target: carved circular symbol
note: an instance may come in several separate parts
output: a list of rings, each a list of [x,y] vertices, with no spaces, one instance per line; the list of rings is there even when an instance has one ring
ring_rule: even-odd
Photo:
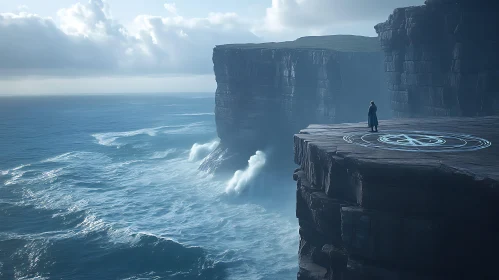
[[[416,152],[451,152],[474,151],[491,146],[491,142],[485,139],[469,135],[449,133],[422,131],[385,131],[381,133],[354,133],[346,135],[343,138],[346,142],[366,147],[389,150]]]

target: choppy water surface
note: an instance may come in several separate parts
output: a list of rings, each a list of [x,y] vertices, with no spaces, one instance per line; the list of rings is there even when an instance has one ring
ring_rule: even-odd
[[[297,272],[298,227],[293,211],[294,186],[290,177],[280,178],[266,175],[264,154],[256,154],[250,161],[249,167],[235,175],[217,177],[197,171],[198,164],[217,144],[213,110],[213,97],[195,96],[181,97],[157,96],[61,97],[0,98],[0,279],[293,279]]]

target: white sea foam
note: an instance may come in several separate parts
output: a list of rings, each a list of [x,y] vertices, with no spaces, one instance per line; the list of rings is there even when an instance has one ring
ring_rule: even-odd
[[[72,174],[76,171],[93,169],[98,170],[102,170],[97,166],[111,166],[112,162],[110,158],[100,153],[73,151],[49,158],[36,163],[28,164],[11,169],[8,174],[12,177],[4,182],[5,186],[17,184],[26,185],[47,184],[49,185],[55,182],[61,175]],[[117,164],[125,165],[135,163],[128,161]],[[57,168],[52,165],[48,169],[46,163],[55,163]],[[25,167],[30,167],[29,169]]]
[[[192,147],[189,154],[189,161],[196,161],[201,159],[205,157],[217,147],[219,143],[219,140],[214,140],[214,141],[202,144],[195,143]]]
[[[97,141],[100,145],[109,146],[120,146],[120,144],[115,142],[117,139],[123,137],[130,137],[139,135],[143,135],[156,136],[158,132],[163,129],[170,127],[168,126],[159,126],[161,127],[147,128],[130,131],[120,132],[116,132],[98,133],[92,135]]]
[[[185,125],[163,126],[135,130],[122,132],[111,132],[91,134],[96,139],[98,144],[106,146],[114,146],[119,147],[124,144],[116,141],[121,138],[131,137],[139,135],[147,135],[153,137],[158,135],[159,133],[164,134],[180,134],[185,133],[192,129],[203,125],[203,122],[197,122]]]
[[[15,173],[19,173],[20,172],[15,172],[27,167],[31,166],[31,164],[24,164],[26,165],[21,165],[11,169],[5,170],[0,170],[0,172],[1,176],[10,175],[8,174],[13,174],[15,177]]]
[[[200,116],[215,115],[214,113],[184,113],[182,114],[175,114],[173,115],[182,116]]]
[[[257,151],[248,161],[248,166],[245,170],[237,170],[227,184],[226,189],[226,193],[230,194],[233,193],[237,194],[241,193],[244,189],[250,185],[253,180],[257,177],[261,170],[264,166],[266,162],[266,157],[265,153],[261,151]]]
[[[97,216],[92,214],[90,215],[85,216],[85,218],[81,223],[76,226],[79,228],[81,228],[81,232],[82,234],[86,234],[90,232],[93,232],[103,230],[107,230],[108,226],[103,220],[96,217]]]
[[[111,164],[108,169],[113,170],[120,169],[131,164],[137,163],[140,162],[144,162],[141,160],[129,160],[127,161],[119,162]]]
[[[181,126],[173,127],[169,129],[162,131],[163,134],[170,134],[172,135],[177,134],[175,135],[182,134],[186,134],[199,133],[206,132],[203,130],[199,128],[206,128],[206,126],[204,122],[195,122],[185,125]]]
[[[31,164],[24,164],[26,165],[21,165],[11,169],[10,170],[2,171],[2,175],[10,175],[11,177],[10,179],[5,181],[4,184],[6,186],[16,184],[21,180],[25,173],[30,171],[23,168],[31,166]]]
[[[171,154],[176,152],[177,150],[174,148],[159,152],[154,152],[150,159],[162,159],[167,157]]]
[[[43,160],[42,163],[54,162],[59,163],[67,163],[72,162],[76,159],[82,160],[83,159],[88,160],[91,158],[95,157],[95,153],[89,152],[72,151]]]
[[[27,164],[25,165],[21,165],[12,169],[12,171],[16,171],[22,169],[22,168],[31,166],[31,164]]]
[[[22,177],[24,175],[25,171],[21,171],[19,172],[18,172],[11,174],[12,176],[13,177],[6,181],[5,180],[4,185],[7,186],[12,185],[18,183],[18,182]]]
[[[42,163],[51,162],[67,161],[68,160],[73,156],[73,152],[69,152],[67,153],[66,153],[50,158],[47,159],[42,161]]]
[[[22,276],[19,278],[16,279],[23,280],[47,280],[51,278],[39,276],[30,277],[26,276]]]
[[[59,168],[57,169],[56,169],[48,171],[42,173],[41,176],[40,180],[51,182],[52,182],[60,175],[63,170],[63,168]]]

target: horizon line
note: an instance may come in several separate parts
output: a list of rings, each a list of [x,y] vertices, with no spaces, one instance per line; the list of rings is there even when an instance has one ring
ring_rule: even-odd
[[[96,93],[47,93],[25,94],[0,94],[0,98],[3,97],[30,97],[47,96],[45,97],[54,96],[108,96],[113,95],[111,96],[140,95],[161,95],[184,94],[215,94],[214,90],[209,92],[207,91],[177,91],[171,92],[134,92],[124,93],[120,92]]]

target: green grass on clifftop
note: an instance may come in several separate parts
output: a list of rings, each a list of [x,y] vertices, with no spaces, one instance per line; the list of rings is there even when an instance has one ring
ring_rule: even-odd
[[[275,42],[251,44],[230,44],[217,46],[217,48],[230,48],[253,49],[322,49],[349,52],[373,52],[382,51],[377,37],[369,37],[349,35],[330,35],[328,36],[310,36],[299,38],[295,41]]]

